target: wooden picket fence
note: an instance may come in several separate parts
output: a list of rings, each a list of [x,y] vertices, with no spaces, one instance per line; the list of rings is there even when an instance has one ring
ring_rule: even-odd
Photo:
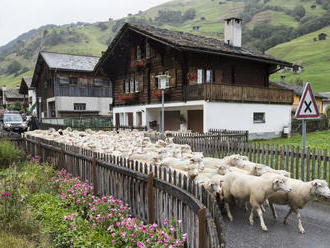
[[[212,194],[206,190],[193,180],[189,179],[184,175],[170,169],[152,166],[107,155],[93,152],[77,147],[70,146],[29,136],[23,140],[23,149],[29,154],[41,156],[41,161],[47,161],[55,165],[59,169],[64,168],[75,176],[87,181],[94,186],[95,194],[102,195],[112,195],[118,199],[122,200],[130,206],[132,214],[136,217],[148,223],[156,223],[161,226],[165,219],[173,219],[182,220],[181,232],[187,233],[187,246],[204,248],[209,247],[225,247],[225,242],[222,218],[218,203]]]
[[[302,148],[288,145],[284,146],[264,144],[238,143],[232,142],[213,142],[199,141],[197,142],[191,143],[192,150],[196,152],[203,152],[204,156],[223,158],[226,156],[234,154],[239,154],[247,156],[250,161],[263,164],[270,167],[279,170],[279,169],[289,171],[292,178],[300,179],[304,181],[308,181],[316,179],[321,179],[326,180],[330,185],[330,156],[327,150],[325,149],[307,148],[303,149]]]

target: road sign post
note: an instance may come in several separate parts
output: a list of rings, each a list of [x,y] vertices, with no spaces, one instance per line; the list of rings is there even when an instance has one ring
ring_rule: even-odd
[[[306,145],[306,135],[307,131],[306,130],[306,120],[309,119],[316,119],[320,118],[319,110],[314,97],[311,87],[309,83],[305,83],[303,93],[302,95],[297,109],[295,114],[295,118],[297,119],[301,119],[302,121],[302,145],[304,149]]]

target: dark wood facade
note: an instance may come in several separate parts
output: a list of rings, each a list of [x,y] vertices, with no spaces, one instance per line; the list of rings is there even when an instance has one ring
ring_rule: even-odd
[[[230,101],[275,103],[290,104],[293,100],[293,95],[291,91],[269,89],[269,75],[278,66],[272,63],[234,56],[222,56],[218,54],[207,54],[203,52],[183,50],[154,37],[143,33],[133,27],[120,32],[95,70],[107,73],[113,82],[114,106],[161,103],[161,97],[156,76],[162,74],[170,75],[169,89],[165,91],[165,102],[175,102],[193,100]],[[210,97],[206,97],[209,91],[214,92]],[[243,97],[238,95],[241,91],[246,93]],[[251,94],[256,88],[258,93]]]
[[[55,116],[49,116],[50,108],[55,108],[55,104],[47,104],[47,99],[61,96],[66,97],[112,97],[112,84],[108,77],[103,75],[95,76],[94,71],[79,71],[67,69],[68,70],[62,69],[50,68],[46,61],[39,55],[37,63],[32,81],[32,85],[36,90],[38,109],[38,113],[41,118],[41,112],[43,112],[45,117],[57,117]],[[70,113],[65,115],[71,116]],[[39,102],[40,98],[42,102]]]

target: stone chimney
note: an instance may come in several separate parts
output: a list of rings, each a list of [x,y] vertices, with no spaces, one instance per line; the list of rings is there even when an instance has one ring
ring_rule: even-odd
[[[242,29],[241,25],[242,23],[242,19],[231,17],[233,18],[229,18],[225,19],[224,36],[224,42],[229,45],[231,46],[240,48],[242,44]]]
[[[282,83],[286,83],[286,76],[285,75],[281,75],[281,79],[280,82]]]

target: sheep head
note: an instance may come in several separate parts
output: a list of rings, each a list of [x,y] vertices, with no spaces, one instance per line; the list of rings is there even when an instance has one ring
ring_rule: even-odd
[[[330,189],[329,189],[326,181],[325,180],[321,180],[317,179],[311,182],[312,186],[312,189],[315,195],[320,196],[327,197],[325,198],[330,198]]]
[[[291,191],[291,187],[289,185],[288,186],[287,179],[283,177],[276,177],[275,179],[274,177],[272,184],[273,184],[273,188],[275,192],[281,190],[285,192],[289,192]]]

